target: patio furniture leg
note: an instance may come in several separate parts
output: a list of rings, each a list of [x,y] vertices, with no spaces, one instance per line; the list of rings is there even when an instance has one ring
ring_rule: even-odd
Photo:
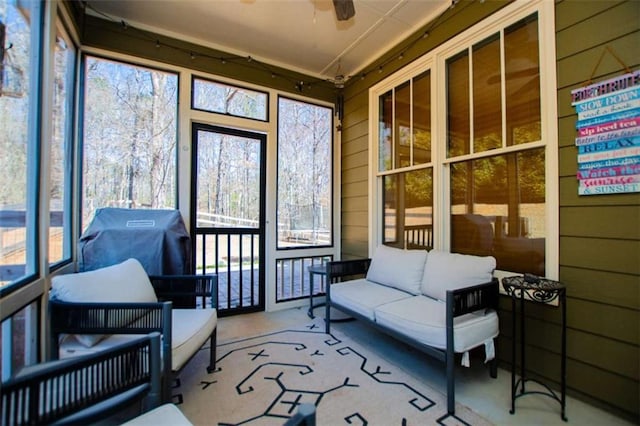
[[[207,372],[210,373],[214,372],[216,368],[216,355],[217,349],[216,351],[217,339],[217,328],[216,328],[210,338],[210,358],[209,365],[207,368]]]

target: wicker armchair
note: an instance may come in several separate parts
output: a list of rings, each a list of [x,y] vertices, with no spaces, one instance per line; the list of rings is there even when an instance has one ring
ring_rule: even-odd
[[[162,334],[162,402],[171,401],[171,388],[180,371],[209,339],[210,344],[208,373],[215,369],[217,324],[217,275],[188,275],[147,277],[139,262],[131,259],[120,264],[89,272],[58,276],[53,279],[50,304],[51,338],[50,346],[52,359],[74,356],[83,353],[100,351],[120,342],[130,339],[135,335],[157,331]],[[137,286],[142,286],[143,290],[136,290]],[[210,307],[205,306],[207,301],[211,303]],[[190,306],[186,308],[175,308],[179,306]],[[104,286],[115,287],[110,290]],[[200,308],[190,307],[198,304]],[[76,337],[69,340],[68,335]],[[177,395],[179,403],[182,397]],[[130,296],[132,301],[125,301]]]
[[[107,350],[69,359],[49,362],[26,367],[0,386],[1,404],[1,424],[9,426],[40,424],[85,424],[106,418],[137,402],[142,402],[142,411],[152,410],[160,404],[161,396],[161,383],[160,334],[156,332],[111,348]]]

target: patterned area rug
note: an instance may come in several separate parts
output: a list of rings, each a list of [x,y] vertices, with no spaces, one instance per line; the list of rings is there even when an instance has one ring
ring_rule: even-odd
[[[181,374],[181,386],[184,402],[179,407],[194,425],[282,425],[302,403],[313,403],[316,407],[317,425],[490,425],[488,421],[461,404],[456,404],[456,416],[448,416],[446,409],[446,396],[404,373],[401,369],[365,350],[334,329],[330,335],[323,333],[323,321],[318,319],[297,330],[286,330],[218,345],[218,370],[208,375],[205,370],[207,353],[203,350],[193,359]]]

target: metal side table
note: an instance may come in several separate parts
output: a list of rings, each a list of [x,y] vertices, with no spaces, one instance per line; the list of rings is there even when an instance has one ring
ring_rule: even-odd
[[[314,295],[313,291],[314,287],[314,279],[315,275],[319,275],[322,280],[326,279],[327,271],[326,264],[317,264],[317,265],[308,266],[310,287],[309,302],[309,308],[307,313],[310,318],[314,319],[315,317],[313,310],[318,307],[324,306],[327,304],[324,302],[313,304]],[[340,312],[339,317],[335,318],[333,314],[330,322],[344,322],[353,320],[354,319],[348,316],[344,316],[340,317]],[[325,286],[329,284],[325,282]]]
[[[559,402],[561,406],[561,417],[563,421],[568,421],[565,413],[566,405],[566,288],[562,283],[526,274],[522,276],[506,277],[502,279],[503,287],[512,300],[512,365],[511,388],[511,414],[515,414],[515,400],[522,396],[532,394],[540,394],[548,396]],[[538,303],[549,303],[557,299],[561,308],[562,322],[561,349],[561,391],[560,396],[545,384],[537,380],[526,377],[525,368],[525,299]],[[519,299],[519,305],[520,331],[521,335],[520,344],[520,377],[516,382],[516,365],[517,305]],[[547,391],[525,391],[525,385],[527,381],[535,382],[544,387]]]
[[[307,314],[311,319],[315,318],[313,311],[316,307],[324,306],[326,303],[313,304],[314,292],[314,276],[320,274],[321,280],[325,278],[327,273],[325,264],[316,264],[308,267],[309,275],[310,290],[309,299],[309,309]]]

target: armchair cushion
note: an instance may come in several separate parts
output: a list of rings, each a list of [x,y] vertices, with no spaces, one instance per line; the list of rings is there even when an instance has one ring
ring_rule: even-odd
[[[144,269],[138,260],[131,258],[121,263],[92,271],[60,275],[53,277],[50,297],[55,300],[78,303],[115,302],[148,303],[154,303],[158,301],[153,287]],[[92,335],[75,335],[76,339],[87,347],[92,347],[106,336],[94,334]],[[137,319],[133,317],[123,319],[124,323],[116,325],[124,325]]]
[[[420,294],[421,281],[427,257],[427,250],[405,250],[381,245],[377,247],[366,276],[367,280],[404,291],[408,292],[414,295]]]
[[[160,425],[183,426],[191,426],[192,424],[177,407],[175,404],[167,403],[147,412],[128,421],[121,426],[155,426]]]
[[[172,342],[171,346],[172,354],[172,370],[179,371],[187,362],[205,343],[217,326],[217,313],[216,309],[208,308],[203,309],[172,309]]]
[[[494,257],[490,256],[483,257],[454,253],[450,253],[432,249],[427,258],[422,279],[422,293],[425,295],[441,301],[446,301],[446,294],[447,290],[453,290],[473,285],[489,282],[493,279],[493,272],[496,266],[496,261]]]

